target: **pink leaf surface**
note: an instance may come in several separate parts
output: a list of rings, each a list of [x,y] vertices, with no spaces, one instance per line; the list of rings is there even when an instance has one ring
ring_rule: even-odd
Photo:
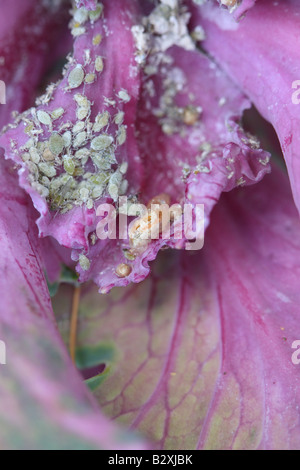
[[[251,104],[210,59],[195,49],[191,39],[187,47],[169,47],[165,59],[150,76],[139,71],[136,61],[137,52],[131,28],[141,21],[141,13],[136,2],[120,2],[118,6],[107,1],[104,5],[104,14],[100,12],[97,19],[87,23],[87,11],[75,10],[72,31],[76,37],[73,56],[69,59],[62,81],[54,86],[49,96],[41,98],[39,106],[21,115],[0,139],[7,158],[13,159],[19,166],[20,184],[31,196],[35,206],[41,215],[38,222],[40,236],[52,236],[62,245],[73,250],[73,259],[77,262],[81,281],[93,279],[103,293],[115,286],[142,281],[149,272],[149,263],[164,245],[183,248],[185,240],[178,242],[174,239],[153,241],[129,263],[124,252],[131,247],[119,240],[108,241],[95,240],[97,222],[96,209],[103,202],[117,203],[110,188],[112,177],[121,178],[128,187],[124,192],[131,197],[138,195],[139,201],[145,203],[162,193],[167,193],[172,203],[187,204],[205,204],[205,227],[209,224],[210,213],[223,191],[229,191],[236,186],[258,182],[268,171],[269,154],[260,149],[259,143],[242,129],[240,122],[243,112]],[[106,114],[110,123],[106,123],[104,139],[115,140],[114,148],[113,173],[97,173],[97,178],[104,176],[110,180],[105,192],[94,201],[81,194],[94,192],[95,188],[85,189],[95,176],[95,155],[91,154],[96,136],[103,138],[103,129],[92,134],[91,127],[98,113]],[[66,150],[67,154],[56,158],[54,165],[46,161],[55,159],[49,150],[54,135],[62,141],[62,132],[73,133],[72,145]],[[79,177],[74,176],[75,169],[69,170],[64,162],[73,165],[78,149],[88,152],[87,163],[78,163]],[[78,95],[89,101],[88,117],[78,119]],[[130,274],[124,277],[117,276],[117,268],[120,263],[127,263]],[[50,113],[60,108],[64,114],[47,125]],[[117,126],[116,119],[120,112],[124,112],[124,124]],[[67,176],[66,182],[56,188],[58,179]],[[123,164],[128,165],[126,180],[121,170]],[[83,74],[80,80],[74,84],[73,75]],[[97,70],[99,58],[104,64],[104,70]],[[74,130],[75,125],[84,125],[80,132]],[[167,110],[163,107],[165,101],[171,99]],[[84,264],[80,262],[83,252],[86,257]],[[27,144],[29,135],[35,144]],[[126,131],[124,142],[120,133]]]
[[[207,38],[204,44],[205,49],[214,57],[228,74],[247,95],[258,110],[266,119],[272,123],[279,138],[287,166],[296,205],[300,209],[299,182],[300,169],[298,156],[300,143],[298,130],[299,124],[299,92],[297,82],[300,76],[299,59],[299,19],[300,7],[299,2],[291,0],[280,2],[270,2],[266,0],[261,0],[249,12],[243,20],[237,23],[225,21],[218,10],[205,6],[194,13],[192,22],[193,27],[198,23],[204,26]]]
[[[131,103],[127,104],[127,118],[125,123],[129,128],[130,135],[125,149],[120,157],[121,161],[136,153],[134,149],[134,139],[130,130],[134,114],[135,100],[138,90],[138,79],[130,77],[128,72],[133,58],[133,40],[130,30],[133,12],[133,3],[122,4],[123,8],[117,8],[118,15],[116,15],[116,1],[113,8],[107,1],[106,22],[102,20],[89,24],[87,33],[76,39],[74,46],[74,53],[65,73],[65,78],[54,89],[54,94],[49,101],[45,102],[36,108],[36,112],[43,111],[50,113],[60,107],[64,107],[64,114],[53,127],[56,132],[62,124],[79,122],[76,116],[77,107],[73,96],[83,93],[86,87],[86,98],[95,104],[92,111],[94,119],[98,112],[108,110],[105,106],[105,98],[110,98],[123,88],[127,90],[133,98]],[[8,149],[11,138],[15,141],[18,149],[28,141],[28,135],[24,130],[24,122],[20,122],[19,126],[8,131],[1,140],[9,156],[18,162],[24,168],[21,172],[20,183],[31,196],[35,205],[41,216],[38,222],[39,230],[42,236],[52,235],[63,245],[69,247],[82,246],[87,248],[87,235],[95,218],[95,212],[86,208],[74,208],[72,212],[65,215],[57,214],[57,210],[50,212],[45,200],[32,188],[28,181],[28,169],[19,157],[14,156]],[[69,87],[69,76],[79,63],[82,68],[84,62],[86,74],[95,72],[95,57],[102,57],[105,62],[104,71],[91,85],[83,84],[74,88]],[[52,134],[46,126],[42,126],[43,134],[42,142]],[[123,48],[116,47],[117,38],[123,43]],[[85,50],[90,47],[90,59],[86,57]],[[32,118],[30,109],[27,114],[28,119]],[[122,109],[125,105],[120,102],[118,106]],[[132,173],[136,172],[137,168],[132,168]],[[97,44],[92,44],[96,37]],[[98,79],[101,83],[100,93]],[[73,128],[66,126],[64,130]],[[114,125],[111,134],[115,131]],[[113,30],[115,35],[110,35]],[[108,107],[112,113],[112,107]]]
[[[46,282],[43,271],[43,264],[31,201],[22,189],[18,187],[15,171],[1,158],[0,185],[1,189],[0,226],[1,252],[0,257],[0,295],[1,299],[0,318],[0,337],[6,346],[6,365],[1,365],[0,396],[1,403],[0,420],[0,449],[62,449],[95,448],[140,449],[145,447],[141,441],[116,426],[101,414],[71,362],[56,327]]]
[[[298,197],[297,134],[297,106],[289,104],[295,94],[288,95],[287,82],[297,79],[298,8],[294,0],[283,3],[260,1],[244,0],[231,15],[211,3],[193,13],[192,27],[200,23],[205,26],[207,50],[218,60],[228,76],[210,59],[180,38],[184,47],[168,47],[166,59],[154,73],[138,69],[131,29],[152,6],[151,2],[104,1],[105,17],[90,13],[91,23],[85,24],[86,11],[77,11],[72,31],[77,38],[62,79],[40,103],[22,116],[1,138],[0,144],[16,166],[11,166],[0,151],[0,248],[0,340],[7,344],[7,364],[1,368],[0,448],[145,449],[146,445],[122,425],[143,435],[158,449],[300,449],[299,398],[299,366],[292,364],[293,342],[299,339],[299,285],[300,265],[299,218],[292,201],[286,176],[277,169],[253,188],[234,188],[259,182],[268,171],[269,154],[241,127],[240,118],[251,103],[229,79],[230,75],[276,128],[286,157],[296,201]],[[131,273],[124,279],[116,276],[116,265],[127,260],[122,242],[91,240],[97,221],[95,214],[100,198],[91,208],[83,204],[63,213],[53,209],[28,179],[29,171],[21,149],[28,138],[24,130],[30,120],[63,106],[63,116],[56,122],[73,127],[78,120],[75,95],[83,92],[92,105],[91,118],[108,110],[110,123],[105,129],[106,137],[120,138],[120,127],[114,119],[123,110],[127,139],[117,147],[115,167],[128,162],[128,192],[146,203],[164,191],[172,202],[205,204],[206,245],[201,252],[161,253],[153,265],[153,275],[141,285],[117,289],[101,298],[92,283],[83,287],[80,307],[78,349],[80,355],[101,347],[102,361],[91,364],[102,371],[93,383],[94,397],[89,393],[70,360],[55,323],[44,271],[52,283],[58,277],[61,259],[70,265],[70,252],[76,262],[83,251],[88,257],[91,268],[78,267],[81,281],[94,280],[102,292],[145,279],[150,270],[149,263],[163,247],[183,248],[183,242],[176,243],[174,239],[154,241],[130,263]],[[20,111],[30,100],[46,64],[41,59],[56,33],[57,3],[43,1],[43,6],[25,0],[15,16],[10,14],[14,1],[2,3],[9,19],[0,32],[0,58],[7,66],[5,79],[9,81],[9,103],[0,117],[0,123],[6,123],[12,102]],[[53,302],[63,337],[68,344],[70,302],[73,289],[64,286]],[[73,89],[70,78],[79,63],[84,68],[85,82]],[[41,141],[49,138],[54,129],[40,121]],[[93,10],[96,6],[93,0],[77,0],[77,6]],[[174,96],[164,86],[173,80],[179,88]],[[38,229],[44,239],[39,240],[35,221],[37,214],[26,191],[39,212]],[[23,84],[31,63],[34,81]],[[116,202],[110,191],[100,201]],[[21,30],[23,34],[20,49],[14,49]],[[28,29],[23,30],[22,17],[28,18]],[[281,18],[289,28],[281,27]],[[168,110],[162,105],[167,98]],[[270,78],[261,76],[263,70]]]
[[[178,130],[169,135],[163,131],[161,121],[150,110],[157,110],[165,92],[161,85],[166,78],[166,66],[154,78],[146,79],[142,90],[138,108],[137,121],[138,143],[143,169],[141,182],[140,197],[144,204],[160,193],[167,193],[170,197],[171,203],[190,204],[204,204],[205,218],[205,227],[209,225],[210,213],[223,191],[228,191],[239,185],[252,184],[260,180],[269,170],[269,154],[261,149],[258,141],[244,131],[240,125],[240,119],[244,110],[250,107],[250,103],[215,64],[202,54],[195,51],[186,51],[180,48],[174,47],[168,53],[172,60],[172,66],[169,71],[170,75],[177,73],[184,75],[182,88],[177,96],[176,104],[182,109],[187,109],[191,102],[189,96],[194,96],[192,107],[201,107],[202,111],[200,122],[194,126],[188,126],[179,121],[171,122]],[[164,245],[183,249],[186,240],[178,241],[172,237],[168,240],[152,241],[144,252],[138,255],[133,263],[129,263],[132,268],[131,274],[124,279],[117,279],[114,268],[119,262],[128,263],[122,251],[122,247],[113,242],[107,242],[103,250],[103,242],[98,242],[90,251],[91,269],[85,273],[81,271],[81,280],[87,281],[92,277],[104,293],[115,285],[126,285],[130,282],[140,282],[149,272],[149,262],[155,258],[158,252]],[[149,82],[152,82],[151,88],[156,91],[154,98],[149,97]],[[188,171],[184,177],[184,168]],[[168,117],[165,121],[169,126]]]
[[[255,6],[257,0],[243,0],[241,4],[236,13],[236,17],[240,17],[245,14],[249,10],[253,7]]]
[[[205,204],[207,227],[210,212],[222,192],[241,184],[247,184],[258,181],[268,170],[268,154],[260,150],[256,141],[242,130],[238,122],[244,110],[250,104],[210,60],[200,53],[174,47],[167,53],[172,66],[159,67],[156,76],[144,79],[143,89],[139,97],[139,75],[134,59],[135,50],[130,29],[138,20],[135,4],[122,4],[118,11],[108,3],[104,5],[105,17],[89,25],[75,41],[74,53],[63,79],[54,91],[52,101],[42,102],[36,111],[28,110],[25,123],[40,112],[52,112],[59,104],[65,107],[63,117],[59,118],[60,125],[76,122],[76,96],[85,90],[85,96],[93,105],[92,116],[105,109],[106,99],[125,89],[131,100],[126,104],[118,103],[118,111],[125,110],[124,123],[127,129],[127,139],[116,155],[116,163],[129,163],[128,170],[129,194],[138,193],[143,202],[148,203],[149,199],[166,191],[174,203]],[[154,259],[159,249],[166,244],[174,247],[174,240],[153,242],[132,264],[130,275],[124,279],[118,278],[115,271],[119,263],[126,261],[121,243],[98,241],[94,247],[89,238],[96,226],[95,212],[100,200],[91,208],[84,205],[75,207],[65,214],[53,210],[28,179],[30,167],[22,160],[19,149],[26,144],[28,137],[24,131],[23,116],[18,126],[7,131],[0,140],[8,157],[13,158],[20,166],[20,183],[32,197],[35,206],[41,214],[38,224],[41,236],[53,235],[63,246],[86,251],[92,268],[86,270],[78,267],[82,281],[93,278],[103,293],[115,285],[126,285],[132,281],[139,282],[149,273],[148,261]],[[173,81],[180,89],[173,104],[183,110],[197,107],[202,110],[200,122],[194,128],[179,121],[171,122],[175,129],[170,136],[163,126],[168,125],[169,116],[164,116],[164,125],[154,112],[165,97],[166,91],[162,85],[166,80]],[[104,70],[99,79],[101,86],[100,95],[98,81],[69,89],[71,75],[76,68],[84,66],[86,75],[94,73],[96,57],[103,57],[105,64]],[[51,135],[51,131],[41,125],[42,142]],[[127,48],[116,48],[116,38]],[[107,135],[112,136],[116,126],[112,125]],[[183,166],[190,174],[183,180]],[[107,108],[113,116],[114,111],[112,105]],[[78,260],[79,253],[74,252],[73,259]],[[88,56],[85,51],[93,44]],[[155,94],[148,93],[151,86]]]
[[[95,391],[95,396],[106,414],[134,429],[138,429],[155,443],[155,449],[300,449],[299,398],[300,368],[292,363],[292,342],[300,337],[299,320],[299,281],[300,267],[299,218],[293,204],[286,175],[274,167],[273,173],[256,186],[235,190],[224,196],[214,210],[205,245],[200,253],[162,253],[154,264],[153,272],[147,281],[137,286],[114,290],[100,301],[96,290],[92,285],[81,299],[78,348],[93,347],[98,344],[112,344],[115,351],[113,359],[106,361],[107,374],[105,380]],[[63,336],[66,329],[67,292],[61,294],[55,305]]]
[[[62,1],[56,2],[37,2],[33,0],[13,0],[9,2],[1,0],[0,5],[1,12],[0,25],[0,80],[4,81],[6,86],[6,105],[0,107],[0,129],[6,124],[11,111],[22,111],[30,105],[42,77],[49,66],[52,52],[60,38],[67,18],[67,2]]]
[[[134,164],[129,165],[128,176],[132,191],[137,192],[139,181],[139,172],[138,153],[133,130],[136,102],[139,86],[138,73],[135,69],[133,38],[130,29],[131,25],[136,21],[134,12],[135,4],[131,2],[120,2],[120,8],[116,8],[116,1],[113,5],[106,1],[105,10],[105,22],[102,18],[90,24],[87,33],[75,40],[74,56],[70,63],[64,78],[54,93],[53,99],[49,105],[42,104],[37,109],[37,114],[41,111],[51,112],[61,106],[65,106],[63,124],[70,122],[74,124],[79,121],[76,115],[76,104],[73,97],[86,90],[86,97],[93,105],[93,118],[96,118],[98,112],[111,114],[111,120],[119,112],[126,110],[123,128],[127,128],[127,140],[116,156],[120,164],[134,158]],[[75,208],[67,214],[58,214],[57,209],[49,211],[46,202],[31,185],[28,180],[28,169],[22,160],[11,153],[10,143],[12,139],[17,149],[29,139],[24,130],[24,125],[22,121],[19,126],[8,131],[2,139],[3,144],[6,149],[6,156],[10,156],[20,164],[20,183],[32,197],[35,206],[41,214],[38,224],[41,236],[53,235],[61,245],[71,248],[88,249],[89,245],[88,235],[95,230],[95,208],[88,209],[84,206]],[[104,70],[100,77],[101,69],[97,70],[99,76],[94,84],[85,84],[75,89],[66,89],[70,84],[69,76],[74,68],[74,63],[85,64],[85,71],[87,75],[95,72],[95,62],[96,58],[103,60]],[[130,102],[125,99],[117,98],[116,94],[125,90],[128,94]],[[112,105],[107,105],[105,98],[110,99],[115,98],[117,103],[117,109]],[[112,122],[110,128],[110,135],[114,135],[118,127]],[[49,138],[51,133],[45,130],[45,135]],[[87,48],[92,46],[87,57],[86,53]],[[26,117],[32,118],[30,109]],[[99,91],[99,80],[101,87]]]

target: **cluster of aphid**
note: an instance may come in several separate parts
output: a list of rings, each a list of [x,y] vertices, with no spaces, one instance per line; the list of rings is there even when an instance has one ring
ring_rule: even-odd
[[[98,20],[101,16],[103,12],[103,5],[100,3],[98,3],[95,10],[88,10],[84,8],[74,8],[73,12],[73,17],[69,25],[72,33],[73,37],[77,37],[82,35],[86,33],[86,28],[85,26],[89,19],[92,24]]]
[[[190,35],[187,27],[190,17],[190,15],[179,0],[160,0],[159,4],[155,7],[149,15],[143,18],[141,24],[132,27],[132,32],[135,39],[136,47],[136,62],[144,67],[144,71],[148,76],[157,73],[159,65],[165,63],[165,52],[171,47],[176,45],[187,50],[193,50],[195,45]]]
[[[37,110],[33,108],[17,117],[15,125],[24,122],[24,132],[29,137],[24,146],[18,149],[14,141],[11,142],[12,150],[20,155],[29,173],[29,181],[31,185],[48,203],[51,210],[64,213],[76,206],[85,204],[88,209],[92,209],[96,200],[105,195],[110,196],[115,202],[119,195],[126,194],[128,183],[124,176],[127,171],[127,161],[118,165],[115,154],[118,147],[122,146],[126,141],[126,127],[123,123],[124,119],[124,113],[121,109],[125,103],[130,102],[130,97],[127,91],[123,89],[119,90],[114,98],[104,98],[104,109],[91,121],[91,112],[94,104],[82,93],[76,93],[76,89],[83,85],[88,86],[94,82],[104,69],[103,57],[97,55],[92,62],[90,51],[85,50],[85,64],[92,64],[93,68],[89,73],[85,72],[83,64],[75,63],[74,58],[69,58],[69,63],[65,70],[67,77],[67,85],[64,92],[71,92],[76,105],[76,118],[69,122],[62,118],[67,111],[62,107],[57,108],[50,111],[48,105],[52,99],[54,91],[57,85],[50,85],[45,95],[37,100],[43,109]],[[83,8],[76,9],[71,24],[73,35],[85,34],[85,23],[89,20],[94,23],[101,15],[104,8],[99,4],[96,11],[89,12]],[[101,41],[101,35],[96,35],[92,41],[98,45]]]
[[[192,126],[198,124],[202,111],[201,107],[192,105],[193,97],[191,97],[191,103],[185,107],[176,106],[176,96],[183,91],[185,83],[185,76],[184,71],[174,66],[172,57],[166,52],[169,48],[175,45],[188,50],[195,50],[196,42],[203,40],[205,36],[203,29],[199,26],[190,34],[188,27],[190,14],[179,0],[160,0],[160,2],[147,17],[143,17],[141,25],[135,25],[132,30],[136,45],[136,62],[143,67],[146,78],[145,89],[151,99],[156,95],[155,87],[152,77],[159,73],[162,78],[161,82],[163,89],[159,102],[159,106],[152,110],[165,133],[169,135],[186,131],[183,125]]]
[[[50,110],[50,104],[58,84],[49,86],[45,94],[37,100],[38,110],[34,108],[16,117],[15,125],[24,122],[24,131],[29,140],[21,148],[17,148],[16,142],[11,141],[12,150],[19,155],[28,171],[28,178],[31,185],[47,202],[52,211],[64,213],[76,206],[85,205],[88,209],[92,209],[96,201],[103,196],[109,196],[115,201],[128,190],[128,183],[125,177],[127,170],[127,162],[117,162],[116,152],[126,141],[127,130],[124,121],[123,105],[129,102],[131,98],[125,89],[118,90],[113,97],[103,97],[103,109],[92,119],[93,104],[84,93],[75,91],[84,84],[84,89],[95,82],[104,69],[104,59],[87,48],[84,52],[83,63],[78,63],[71,56],[65,69],[66,82],[65,93],[71,93],[76,105],[75,116],[70,120],[63,119],[68,110],[61,106]],[[159,73],[162,77],[163,88],[158,107],[152,110],[158,119],[164,133],[169,134],[180,132],[188,126],[198,125],[203,110],[192,103],[183,108],[176,106],[176,96],[185,89],[185,72],[174,65],[172,57],[166,51],[175,44],[187,50],[194,50],[196,42],[204,39],[204,32],[200,26],[191,35],[188,30],[189,13],[183,8],[180,0],[161,0],[149,16],[144,18],[141,24],[133,27],[132,31],[136,44],[136,62],[142,67],[146,78],[145,89],[151,99],[156,92],[152,78]],[[149,237],[141,237],[157,225],[160,234],[162,228],[159,213],[149,208],[147,214],[137,220],[129,233],[130,247],[124,254],[127,259],[131,260],[148,246]],[[70,26],[73,37],[79,37],[87,32],[87,24],[96,22],[103,13],[103,5],[98,3],[96,11],[88,11],[84,8],[74,9]],[[127,264],[121,263],[115,273],[120,277],[127,277],[133,269]],[[79,262],[83,270],[90,269],[90,262],[85,253],[80,253]],[[95,48],[101,43],[102,35],[97,33],[92,39],[91,48]],[[159,206],[166,202],[166,194],[155,197],[155,203]]]
[[[164,79],[162,83],[163,87],[163,92],[160,98],[158,107],[153,109],[153,113],[157,118],[163,132],[167,135],[179,134],[185,136],[187,132],[187,126],[195,126],[199,124],[202,111],[201,106],[195,106],[193,103],[193,97],[191,97],[190,102],[186,107],[177,106],[176,101],[177,94],[185,90],[185,76],[183,72],[180,68],[174,67],[169,70],[165,70]]]

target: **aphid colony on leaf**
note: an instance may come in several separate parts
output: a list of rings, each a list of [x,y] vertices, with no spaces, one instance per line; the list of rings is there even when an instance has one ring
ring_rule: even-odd
[[[122,123],[124,115],[122,111],[117,111],[112,117],[108,111],[99,112],[93,123],[89,118],[92,106],[91,102],[82,94],[76,93],[74,99],[77,105],[75,123],[68,122],[68,131],[65,123],[58,127],[51,117],[53,113],[40,110],[36,113],[36,118],[31,114],[31,124],[26,133],[30,137],[22,149],[23,151],[21,156],[29,172],[29,180],[33,188],[46,198],[52,210],[66,212],[76,205],[86,204],[87,208],[92,208],[94,200],[98,199],[105,193],[114,200],[127,188],[127,183],[124,179],[124,164],[121,172],[118,168],[115,153],[116,149],[126,143],[126,127]],[[43,139],[44,132],[37,135],[35,131],[44,127],[46,132],[51,132],[48,138]],[[113,135],[109,133],[111,123],[117,128]],[[61,107],[59,112],[63,117],[64,111]],[[60,118],[55,119],[59,124]]]
[[[93,24],[100,18],[103,12],[103,5],[100,3],[98,3],[95,11],[89,11],[84,8],[74,8],[73,12],[73,17],[69,25],[72,33],[73,37],[78,37],[86,33],[86,29],[84,25],[86,24],[88,20]]]
[[[153,109],[153,114],[157,117],[163,132],[167,135],[189,132],[184,126],[195,126],[199,124],[202,111],[202,107],[193,105],[192,98],[186,107],[179,107],[176,102],[177,95],[184,90],[186,80],[184,70],[174,66],[172,57],[168,54],[168,50],[174,45],[180,46],[186,50],[195,50],[196,42],[205,38],[205,32],[201,29],[194,32],[194,36],[189,34],[188,25],[191,15],[179,0],[160,0],[157,5],[148,16],[142,19],[142,24],[133,26],[131,30],[135,41],[136,49],[135,60],[142,67],[147,78],[145,84],[145,94],[152,98],[156,95],[155,85],[152,77],[159,72],[161,79],[162,90],[158,106]],[[153,107],[149,102],[149,108]]]
[[[64,91],[71,94],[76,105],[74,116],[68,120],[64,117],[68,110],[62,106],[56,107],[51,105],[57,85],[49,85],[44,96],[37,99],[38,109],[32,108],[24,113],[16,116],[15,124],[24,123],[24,132],[28,137],[27,142],[18,151],[15,142],[11,142],[13,151],[19,155],[24,163],[23,168],[27,170],[30,184],[48,203],[51,210],[64,213],[76,206],[84,205],[89,209],[93,209],[95,201],[105,195],[115,200],[127,191],[128,183],[125,178],[128,163],[116,161],[116,150],[126,143],[127,135],[127,126],[123,124],[125,115],[122,107],[132,99],[126,89],[116,90],[113,97],[103,97],[103,108],[91,121],[91,115],[94,105],[82,91],[78,93],[78,88],[84,85],[83,90],[97,80],[104,68],[103,58],[97,54],[96,49],[102,38],[101,34],[95,34],[92,40],[91,49],[83,50],[83,63],[77,63],[76,59],[70,56],[63,72],[66,84]],[[103,6],[99,2],[96,11],[88,11],[83,8],[74,8],[71,24],[72,34],[76,36],[83,34],[88,21],[93,23],[99,19],[103,12]],[[80,264],[88,266],[82,257]],[[111,107],[116,107],[112,112]],[[109,111],[105,108],[110,107]]]

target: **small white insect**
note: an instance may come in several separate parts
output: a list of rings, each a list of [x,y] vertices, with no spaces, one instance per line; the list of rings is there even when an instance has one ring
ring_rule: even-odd
[[[84,187],[80,189],[80,197],[83,202],[86,202],[88,200],[89,196],[89,190],[86,188]]]
[[[88,199],[86,203],[87,210],[88,208],[89,210],[93,208],[94,207],[94,203],[92,199]]]
[[[78,120],[82,120],[86,118],[88,115],[90,110],[88,109],[90,108],[83,107],[79,107],[76,112],[76,116]]]
[[[84,51],[84,55],[85,65],[89,65],[91,62],[91,56],[90,51],[91,53],[90,49],[85,49]]]
[[[93,199],[97,199],[101,197],[104,191],[104,187],[99,185],[100,186],[94,187],[94,189],[92,191],[92,195]]]
[[[115,115],[114,120],[115,124],[120,125],[123,123],[124,117],[125,115],[123,111],[120,111]]]
[[[83,107],[89,108],[91,103],[90,102],[87,98],[87,97],[79,93],[77,93],[74,95],[74,99],[78,105],[78,106]]]
[[[40,171],[49,178],[54,178],[52,177],[56,176],[56,169],[51,165],[47,163],[43,162],[40,162],[38,166]]]
[[[88,73],[85,78],[85,83],[88,84],[92,84],[96,79],[96,75],[93,73]]]
[[[46,147],[43,152],[42,155],[43,159],[47,162],[47,161],[51,161],[55,160],[55,156],[50,150],[48,147]]]
[[[128,189],[129,184],[127,180],[125,178],[121,183],[119,191],[120,196],[121,195],[125,195]]]
[[[80,8],[75,11],[73,16],[75,21],[79,23],[79,24],[83,24],[88,20],[89,16],[89,12],[84,8]]]
[[[28,139],[26,143],[23,146],[24,149],[28,149],[33,146],[35,145],[34,139],[33,138],[29,138],[31,139]]]
[[[104,65],[102,57],[98,56],[97,55],[95,62],[95,70],[98,72],[102,72],[104,67]]]
[[[77,134],[82,131],[85,127],[85,123],[82,121],[78,121],[73,127],[72,132],[73,134]]]
[[[66,131],[62,136],[64,143],[65,147],[69,147],[71,145],[72,139],[72,135],[70,131]]]
[[[75,156],[75,158],[81,160],[83,166],[87,161],[88,159],[90,154],[90,150],[88,148],[84,147],[76,151]]]
[[[60,118],[64,113],[65,112],[64,108],[60,107],[56,109],[51,112],[51,116],[52,120],[56,120]]]
[[[123,162],[120,167],[119,170],[122,175],[125,175],[127,173],[128,167],[128,162]]]
[[[83,144],[86,140],[87,136],[87,134],[84,130],[83,132],[79,132],[76,136],[73,142],[73,146],[76,148],[77,148],[83,145]]]
[[[41,184],[37,182],[33,182],[32,185],[33,189],[35,189],[42,197],[47,198],[49,195],[49,189],[45,187]]]
[[[100,113],[96,116],[95,123],[93,126],[93,131],[96,132],[100,132],[100,130],[104,127],[108,125],[109,121],[110,115],[108,111],[103,112],[105,113]]]
[[[37,117],[40,123],[45,124],[43,125],[51,126],[52,122],[50,115],[46,112],[41,110],[38,110],[37,113]]]
[[[94,233],[93,232],[90,236],[91,244],[94,246],[96,244],[97,238],[96,234]]]
[[[77,25],[73,27],[71,31],[72,36],[76,38],[77,37],[78,37],[86,33],[86,28],[82,26],[77,26]]]
[[[74,174],[75,170],[75,164],[71,156],[69,155],[64,155],[63,157],[64,167],[65,171],[70,175],[72,176]]]
[[[21,156],[22,160],[25,162],[29,161],[30,159],[30,154],[28,152],[24,152]]]
[[[101,34],[96,34],[98,35],[94,36],[92,42],[94,46],[96,46],[100,44],[101,44],[102,38]]]
[[[192,32],[191,34],[192,38],[196,41],[202,41],[206,39],[205,31],[204,30],[202,26],[198,25]]]
[[[31,174],[34,175],[35,179],[37,179],[39,175],[39,173],[37,165],[30,161],[27,161],[26,164]]]
[[[104,97],[104,105],[108,107],[111,106],[115,107],[114,106],[116,105],[116,101],[110,98]]]
[[[162,3],[169,6],[170,8],[174,9],[176,8],[178,4],[178,0],[161,0],[161,4]]]
[[[112,136],[105,134],[103,134],[93,139],[91,143],[91,148],[95,150],[104,150],[110,146],[113,142],[113,140]]]
[[[32,161],[36,164],[38,164],[40,161],[40,156],[38,151],[35,147],[31,147],[29,150],[29,153]]]
[[[126,126],[122,125],[119,129],[118,131],[117,140],[118,145],[123,145],[126,141],[127,136],[126,131]]]
[[[44,176],[41,179],[41,181],[42,185],[48,188],[50,185],[50,181],[48,177]]]
[[[127,90],[123,89],[119,91],[117,96],[118,96],[119,99],[125,103],[128,103],[131,99],[130,95],[128,94]]]
[[[90,268],[90,261],[84,254],[80,254],[79,259],[79,263],[81,267],[84,271],[88,271]]]
[[[96,9],[97,10],[89,11],[89,17],[92,24],[98,20],[102,14],[103,10],[103,4],[99,3]]]
[[[117,170],[110,178],[108,186],[108,190],[109,194],[114,201],[116,201],[119,195],[119,188],[121,184],[122,180],[122,176],[120,172]]]
[[[62,151],[65,145],[64,140],[58,133],[54,133],[50,136],[49,143],[49,148],[51,152],[55,155],[59,155]]]
[[[68,81],[70,88],[74,89],[79,87],[82,83],[84,79],[85,74],[83,68],[79,63],[70,73],[68,77]]]
[[[114,201],[116,201],[119,195],[119,188],[116,184],[110,183],[108,186],[108,190],[109,194]]]

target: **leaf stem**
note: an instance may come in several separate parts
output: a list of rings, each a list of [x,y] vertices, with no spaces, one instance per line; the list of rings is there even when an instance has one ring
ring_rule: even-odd
[[[75,357],[76,341],[77,333],[78,319],[78,315],[80,296],[80,292],[81,288],[79,286],[75,286],[74,289],[72,307],[71,315],[70,328],[70,336],[69,343],[70,355],[73,362],[75,365]]]

